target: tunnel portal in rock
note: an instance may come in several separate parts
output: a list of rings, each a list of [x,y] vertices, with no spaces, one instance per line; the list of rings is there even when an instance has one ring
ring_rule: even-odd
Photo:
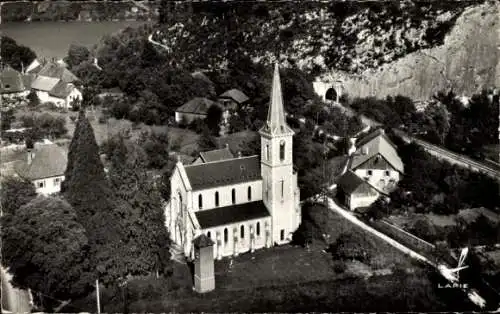
[[[337,97],[338,95],[336,90],[332,87],[326,91],[325,98],[326,100],[337,101]]]

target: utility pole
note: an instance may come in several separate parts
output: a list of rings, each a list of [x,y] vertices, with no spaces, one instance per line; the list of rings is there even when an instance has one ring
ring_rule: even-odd
[[[100,305],[100,301],[99,284],[98,279],[96,279],[96,292],[97,308],[97,313],[100,314],[101,312]]]

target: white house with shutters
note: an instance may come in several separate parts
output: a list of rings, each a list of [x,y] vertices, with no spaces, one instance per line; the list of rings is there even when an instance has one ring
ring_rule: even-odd
[[[300,193],[297,182],[297,175],[293,167],[292,148],[294,132],[286,123],[278,64],[274,70],[271,100],[266,123],[260,130],[261,142],[261,156],[241,156],[235,157],[231,154],[223,154],[219,151],[212,154],[206,154],[197,162],[190,165],[184,165],[178,161],[171,177],[171,197],[165,208],[166,226],[170,232],[173,243],[189,258],[193,258],[193,239],[203,233],[214,241],[214,257],[220,258],[275,245],[285,244],[291,241],[292,235],[301,222]]]

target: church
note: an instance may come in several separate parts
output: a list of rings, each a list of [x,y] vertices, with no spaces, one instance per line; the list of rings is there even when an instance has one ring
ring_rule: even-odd
[[[235,157],[230,154],[217,158],[206,158],[196,163],[185,165],[178,161],[170,178],[171,188],[171,197],[165,208],[166,224],[174,246],[178,248],[190,259],[194,258],[193,240],[203,233],[213,241],[214,257],[218,259],[275,245],[285,244],[291,241],[293,232],[297,229],[301,221],[300,194],[297,182],[297,173],[294,169],[292,152],[294,132],[286,123],[281,85],[278,65],[275,66],[266,124],[259,131],[261,139],[261,156],[240,156]]]

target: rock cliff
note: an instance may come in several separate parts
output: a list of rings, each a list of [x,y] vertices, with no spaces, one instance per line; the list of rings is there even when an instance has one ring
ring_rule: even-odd
[[[500,86],[500,3],[489,3],[468,7],[458,18],[455,25],[445,38],[444,44],[428,49],[422,49],[411,53],[393,62],[385,64],[376,69],[365,70],[357,76],[334,70],[324,74],[320,79],[339,80],[343,81],[343,90],[351,97],[364,97],[371,96],[382,97],[399,94],[418,100],[428,99],[438,91],[453,89],[454,93],[469,95],[483,88],[496,87]]]

